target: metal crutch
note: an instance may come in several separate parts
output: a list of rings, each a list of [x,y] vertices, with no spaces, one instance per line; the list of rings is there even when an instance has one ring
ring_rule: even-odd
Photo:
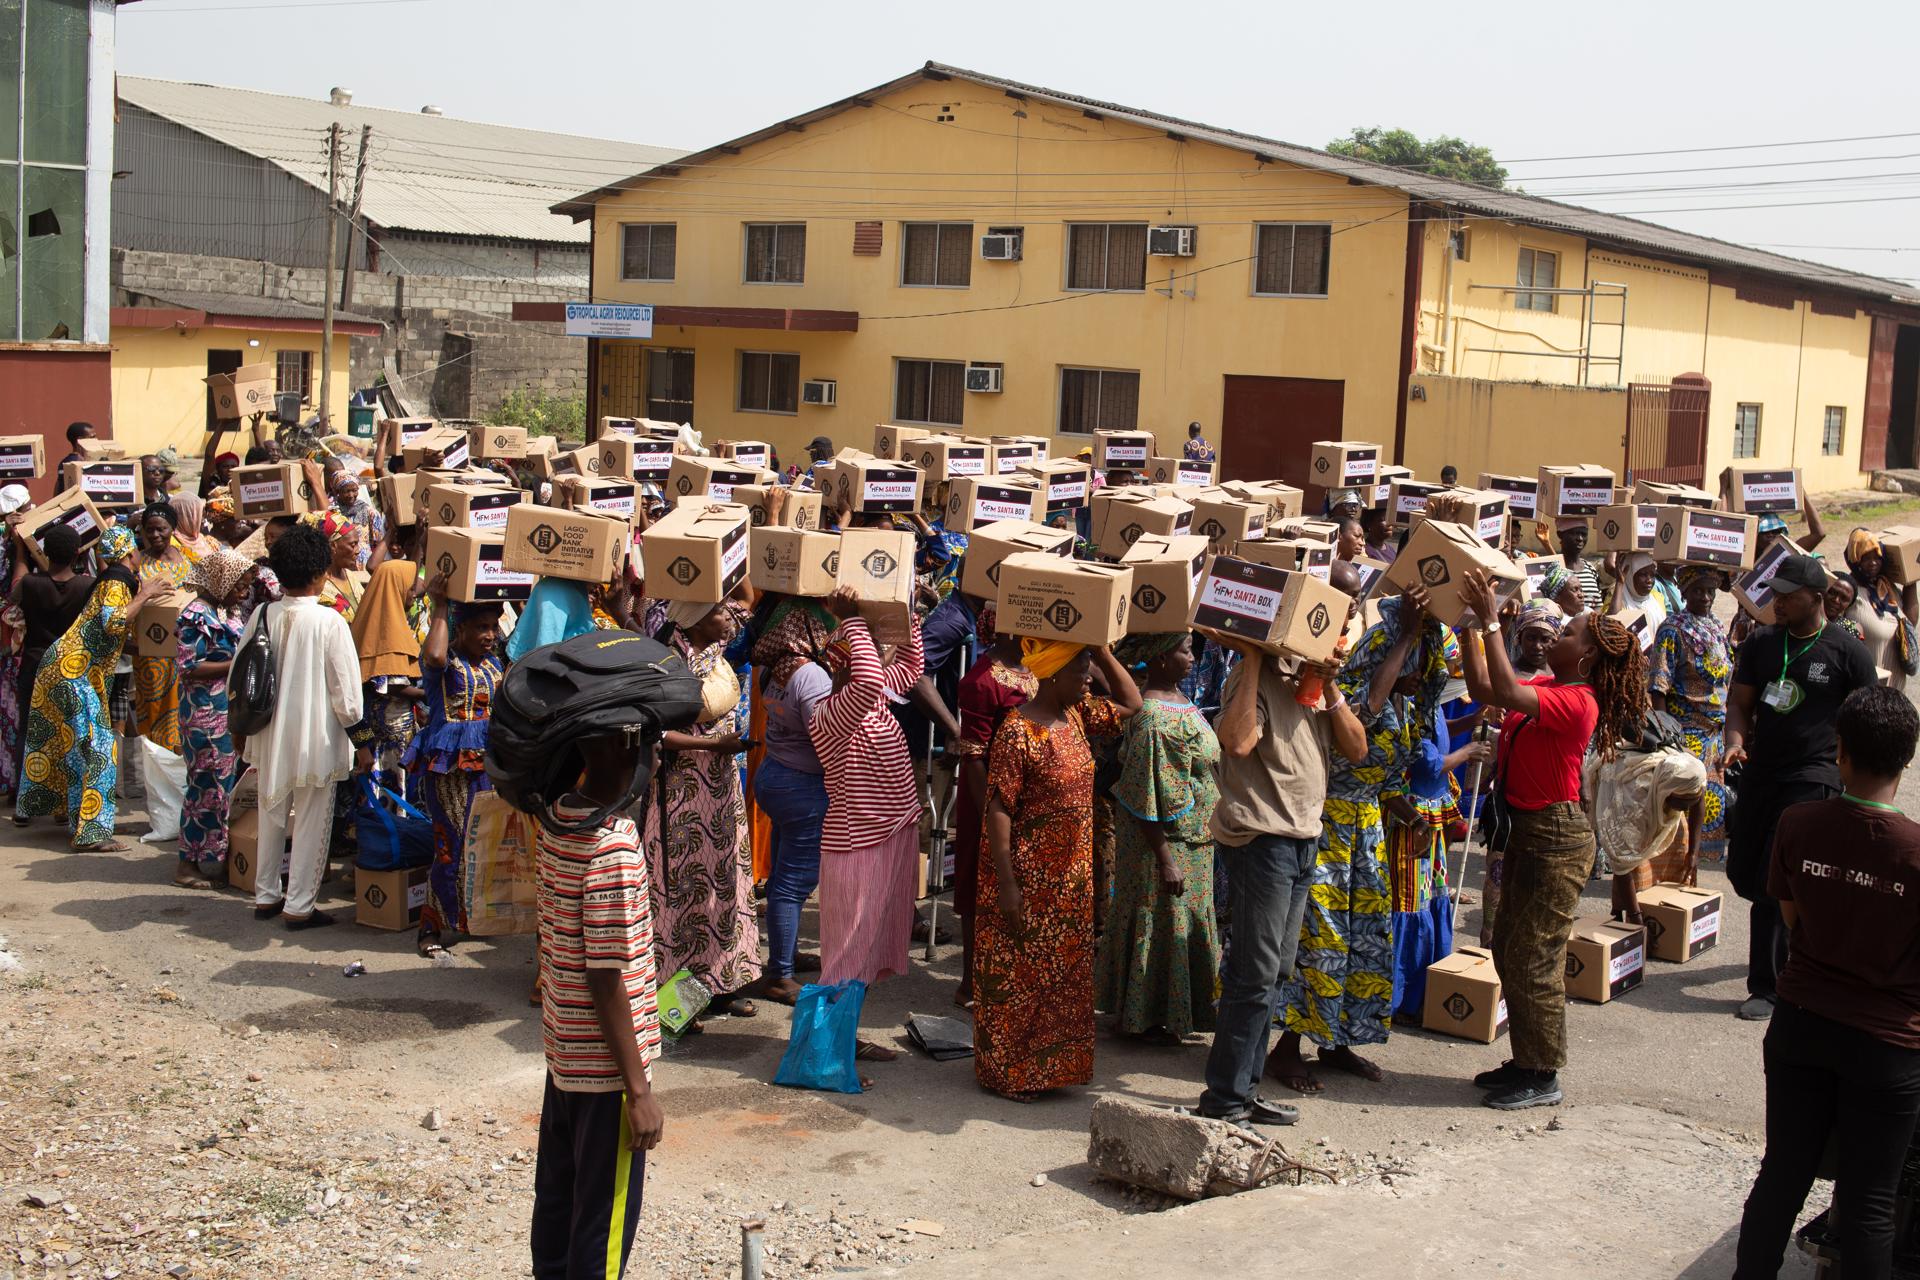
[[[1483,805],[1480,795],[1480,786],[1484,773],[1485,761],[1476,761],[1471,772],[1467,794],[1471,799],[1472,818],[1469,822],[1468,835],[1463,845],[1459,876],[1454,880],[1453,911],[1452,927],[1456,937],[1460,928],[1462,908],[1461,892],[1464,888],[1465,876],[1480,824],[1479,820]],[[1475,741],[1497,740],[1497,731],[1493,726],[1483,723],[1475,728]],[[1485,909],[1484,892],[1483,893],[1483,914]]]

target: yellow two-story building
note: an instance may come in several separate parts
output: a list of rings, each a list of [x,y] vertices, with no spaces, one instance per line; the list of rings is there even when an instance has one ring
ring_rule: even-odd
[[[1641,475],[1700,480],[1735,459],[1803,467],[1814,490],[1860,484],[1864,471],[1914,463],[1915,387],[1920,384],[1920,295],[1903,285],[1534,197],[1423,175],[931,63],[903,78],[580,196],[555,210],[592,221],[592,301],[653,306],[650,339],[589,339],[589,416],[629,414],[691,422],[711,439],[767,439],[790,461],[813,436],[867,446],[875,421],[941,425],[976,434],[1056,433],[1076,447],[1094,429],[1151,428],[1173,453],[1195,420],[1220,449],[1224,475],[1304,480],[1312,440],[1373,439],[1419,474],[1529,469],[1547,461],[1594,461]]]

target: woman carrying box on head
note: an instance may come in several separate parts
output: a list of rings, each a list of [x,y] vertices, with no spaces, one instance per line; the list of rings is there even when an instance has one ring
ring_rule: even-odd
[[[1864,642],[1876,665],[1889,673],[1888,686],[1903,691],[1909,676],[1920,670],[1920,639],[1916,638],[1915,623],[1920,620],[1920,592],[1913,583],[1898,584],[1887,571],[1882,543],[1863,526],[1850,532],[1844,555],[1855,590],[1846,615],[1864,634]]]

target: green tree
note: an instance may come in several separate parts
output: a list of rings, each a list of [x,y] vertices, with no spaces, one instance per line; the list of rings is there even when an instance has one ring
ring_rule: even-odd
[[[1355,128],[1348,137],[1332,140],[1325,149],[1334,154],[1412,170],[1429,175],[1467,182],[1496,189],[1506,186],[1507,170],[1497,163],[1490,149],[1445,135],[1422,141],[1407,129]]]

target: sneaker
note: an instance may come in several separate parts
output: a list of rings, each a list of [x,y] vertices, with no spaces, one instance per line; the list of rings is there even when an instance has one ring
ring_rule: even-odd
[[[1483,1090],[1503,1089],[1521,1082],[1527,1074],[1525,1070],[1516,1066],[1512,1060],[1506,1060],[1500,1067],[1477,1074],[1473,1079],[1473,1086]]]
[[[1509,1089],[1489,1094],[1482,1102],[1489,1107],[1505,1111],[1525,1109],[1533,1107],[1559,1105],[1563,1100],[1563,1093],[1558,1083],[1556,1073],[1524,1071],[1526,1078]]]
[[[1750,997],[1740,1005],[1736,1011],[1736,1017],[1741,1020],[1758,1022],[1770,1020],[1774,1010],[1774,1000],[1768,997],[1756,995]]]

